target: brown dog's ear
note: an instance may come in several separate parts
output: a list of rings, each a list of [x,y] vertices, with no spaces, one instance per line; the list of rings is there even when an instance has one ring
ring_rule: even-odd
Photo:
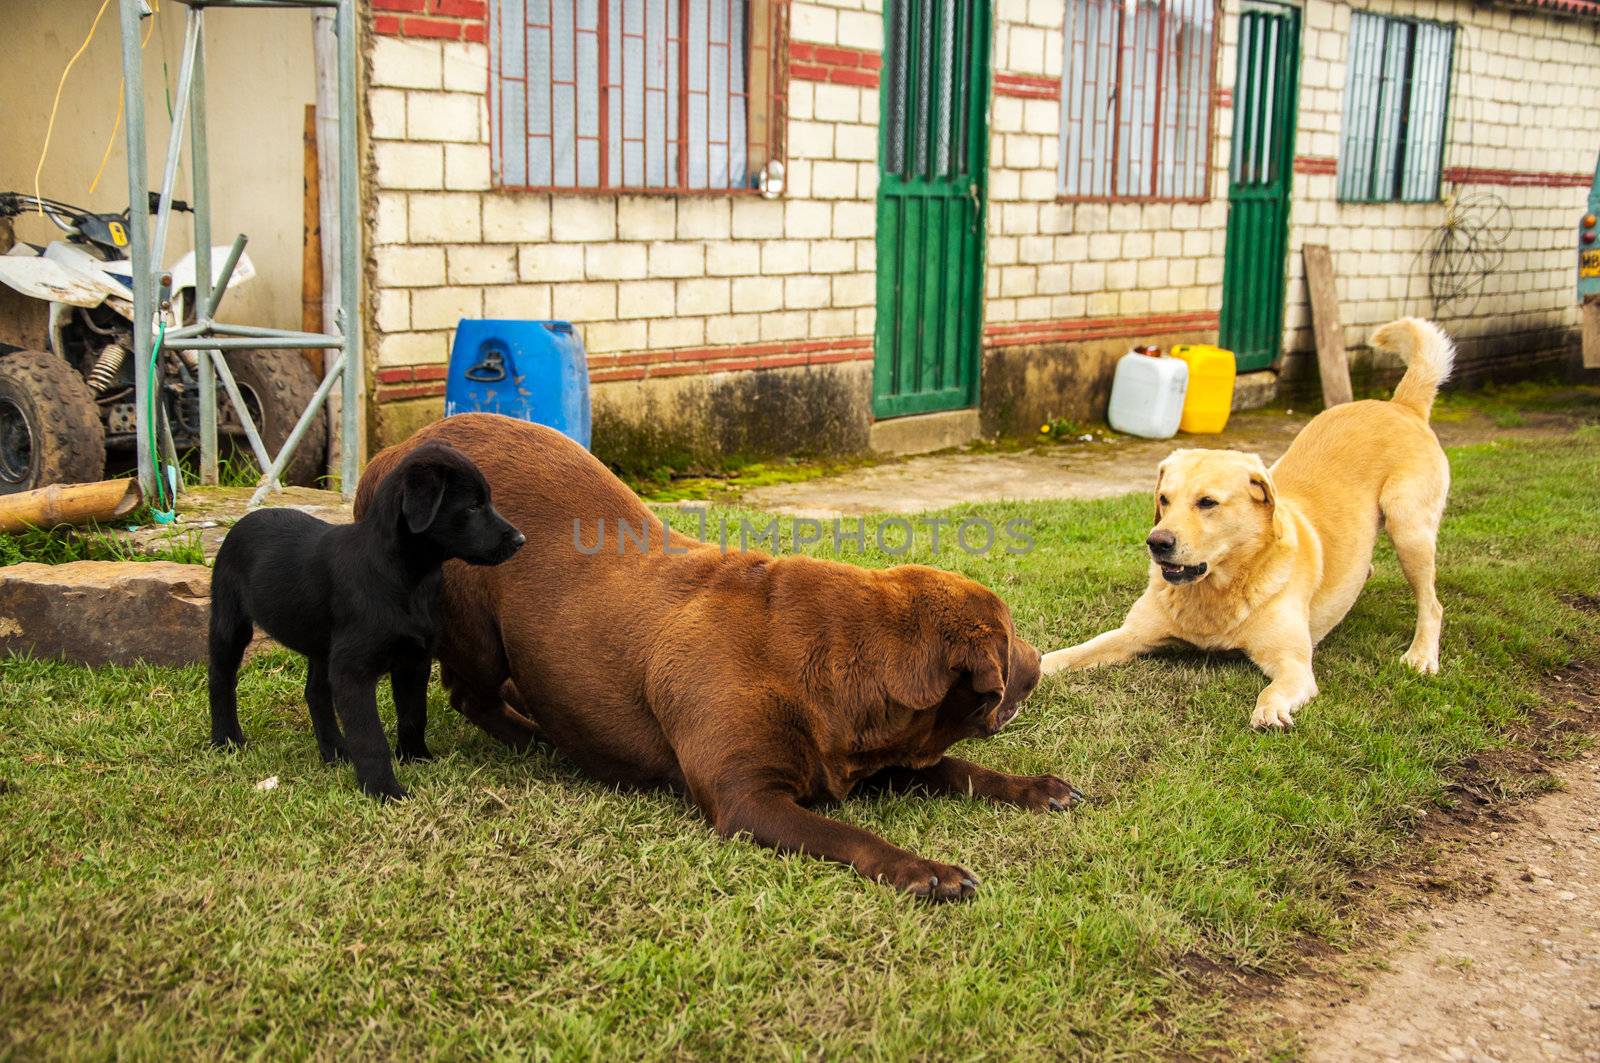
[[[956,678],[956,674],[947,661],[936,630],[931,624],[924,626],[915,644],[890,642],[891,650],[885,655],[881,675],[882,691],[893,701],[916,710],[932,708],[944,700]]]
[[[877,572],[883,610],[866,625],[851,631],[847,642],[830,654],[832,694],[836,701],[864,706],[886,700],[917,711],[939,707],[966,673],[987,714],[1004,698],[1011,633],[1003,604],[991,594],[986,602],[960,585],[966,581],[952,574],[912,565]]]
[[[979,711],[986,716],[1004,699],[1006,687],[1006,663],[1009,659],[1010,647],[1010,633],[1004,628],[986,624],[981,634],[963,639],[960,645],[952,647],[951,662],[954,668],[969,675],[972,688],[980,697]]]
[[[973,691],[979,695],[982,713],[986,714],[1003,700],[1005,689],[1005,662],[1009,654],[1009,633],[986,623],[977,631],[963,637],[955,644],[947,645],[945,636],[932,625],[927,624],[917,647],[902,646],[885,660],[883,685],[885,693],[896,702],[918,710],[932,708],[942,703],[963,674],[969,675]]]
[[[431,527],[441,506],[446,488],[446,478],[441,467],[431,462],[417,462],[407,467],[402,485],[402,510],[408,530],[413,534],[419,534]]]
[[[1275,539],[1282,539],[1285,533],[1284,523],[1278,507],[1277,489],[1269,471],[1258,456],[1253,456],[1254,460],[1254,467],[1249,474],[1249,484],[1252,497],[1257,501],[1268,506],[1272,515],[1272,531]]]

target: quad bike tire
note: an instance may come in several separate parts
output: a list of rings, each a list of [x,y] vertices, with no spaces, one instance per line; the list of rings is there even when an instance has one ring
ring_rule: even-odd
[[[102,480],[105,466],[105,432],[93,394],[80,374],[62,358],[45,352],[23,349],[0,355],[0,495],[17,493],[59,483],[86,483]]]
[[[299,350],[255,349],[228,353],[228,365],[245,399],[266,448],[275,457],[310,401],[320,382]],[[283,484],[314,485],[326,472],[328,409],[324,406],[308,429],[281,477]],[[247,441],[241,431],[234,441],[240,455],[254,459]],[[224,419],[231,420],[231,411],[219,411]],[[219,399],[226,404],[226,393],[219,388]]]

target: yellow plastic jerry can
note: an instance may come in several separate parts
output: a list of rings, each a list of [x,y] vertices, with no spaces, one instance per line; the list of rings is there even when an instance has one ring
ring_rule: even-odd
[[[1230,414],[1236,374],[1236,360],[1233,352],[1208,344],[1174,345],[1170,350],[1171,355],[1188,363],[1189,381],[1178,430],[1186,433],[1215,434],[1224,430]]]

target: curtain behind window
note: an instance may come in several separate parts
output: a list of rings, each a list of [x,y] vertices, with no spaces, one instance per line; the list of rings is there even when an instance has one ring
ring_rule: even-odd
[[[508,186],[727,189],[749,186],[747,131],[747,5],[745,0],[496,0],[494,83],[497,159],[501,183]],[[602,138],[601,43],[606,51],[605,85],[609,90]],[[686,54],[679,36],[687,17]]]
[[[1454,31],[1452,26],[1356,12],[1352,17],[1338,169],[1338,197],[1346,201],[1428,201],[1438,197],[1448,102]]]
[[[1081,197],[1201,198],[1206,194],[1215,12],[1211,0],[1140,0],[1131,14],[1126,0],[1067,0],[1059,187],[1063,195]]]

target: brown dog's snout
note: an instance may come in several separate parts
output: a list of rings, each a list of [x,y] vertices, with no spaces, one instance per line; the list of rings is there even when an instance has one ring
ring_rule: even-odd
[[[1162,529],[1156,529],[1146,538],[1146,543],[1151,553],[1159,557],[1171,554],[1176,547],[1176,537],[1172,532]]]

